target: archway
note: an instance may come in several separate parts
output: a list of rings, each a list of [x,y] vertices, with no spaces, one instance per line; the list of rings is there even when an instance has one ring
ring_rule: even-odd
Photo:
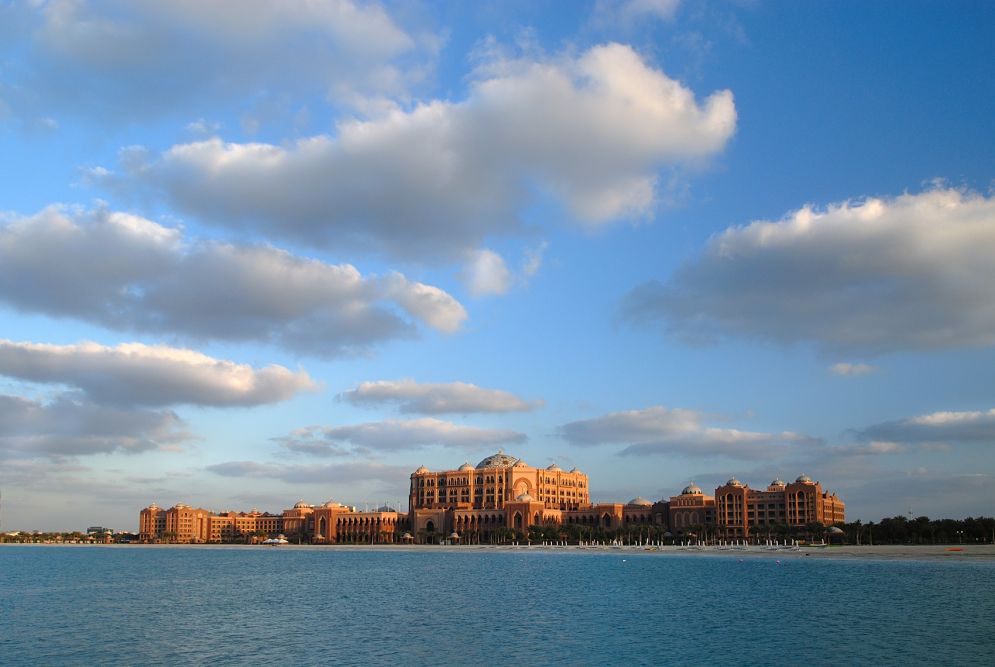
[[[611,526],[611,516],[607,513],[603,515],[602,520],[604,528],[610,528]]]
[[[523,521],[522,520],[522,516],[519,512],[515,512],[513,519],[513,525],[516,530],[521,530]]]
[[[428,520],[426,523],[426,532],[430,533],[434,533],[435,531],[435,525],[433,520]]]

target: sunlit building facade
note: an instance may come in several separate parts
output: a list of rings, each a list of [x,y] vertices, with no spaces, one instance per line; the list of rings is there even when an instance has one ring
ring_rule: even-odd
[[[835,494],[824,491],[820,484],[803,475],[789,485],[776,479],[766,490],[754,490],[733,479],[708,496],[694,482],[684,488],[681,494],[655,503],[641,498],[635,498],[626,503],[590,503],[589,477],[576,469],[566,472],[554,464],[546,468],[536,468],[515,457],[500,451],[474,466],[466,463],[454,470],[432,471],[420,466],[410,477],[410,518],[414,540],[421,542],[445,539],[452,535],[485,537],[489,534],[511,530],[518,534],[525,534],[531,526],[552,524],[575,525],[592,530],[610,531],[636,525],[663,527],[675,536],[707,529],[729,537],[748,537],[752,528],[779,525],[799,527],[815,523],[830,525],[844,522],[844,504]]]
[[[473,466],[466,462],[454,470],[432,471],[422,465],[410,475],[408,513],[386,505],[367,512],[331,501],[316,506],[301,501],[278,514],[257,511],[216,513],[182,504],[164,510],[154,504],[140,511],[139,526],[140,540],[147,542],[210,543],[251,542],[283,534],[289,542],[324,544],[463,541],[477,542],[526,536],[534,526],[570,526],[574,535],[593,535],[647,526],[646,534],[660,535],[663,530],[675,537],[705,532],[729,538],[745,538],[781,527],[805,527],[814,524],[830,525],[845,522],[845,506],[841,499],[804,474],[789,484],[777,479],[761,491],[732,478],[708,496],[693,481],[679,495],[655,502],[638,497],[624,503],[591,503],[588,476],[575,468],[567,472],[555,464],[542,468],[532,467],[520,459],[500,451]]]
[[[715,525],[720,532],[729,538],[747,538],[752,532],[763,532],[779,526],[802,527],[812,524],[832,525],[845,522],[845,504],[835,493],[824,491],[820,483],[803,474],[790,484],[776,478],[763,490],[753,489],[733,477],[715,491]]]
[[[397,532],[408,528],[407,515],[398,513],[394,508],[382,507],[372,511],[360,511],[355,508],[330,501],[320,505],[313,505],[300,501],[292,507],[276,514],[254,510],[247,512],[228,511],[217,513],[201,508],[193,508],[181,503],[167,509],[160,508],[154,503],[140,511],[139,524],[139,540],[148,543],[225,543],[258,542],[270,537],[284,536],[289,542],[330,544],[343,543],[389,543],[395,541]]]

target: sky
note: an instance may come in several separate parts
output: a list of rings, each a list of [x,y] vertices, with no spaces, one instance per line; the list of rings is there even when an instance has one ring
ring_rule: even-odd
[[[534,466],[576,467],[589,475],[593,502],[667,499],[692,480],[708,490],[734,476],[754,487],[807,474],[846,501],[848,520],[904,515],[957,518],[995,513],[995,7],[989,2],[826,3],[642,0],[363,3],[352,0],[170,0],[0,2],[0,529],[78,530],[94,524],[134,531],[139,510],[151,503],[279,512],[297,501],[406,506],[408,477],[415,468],[452,469],[503,449]]]

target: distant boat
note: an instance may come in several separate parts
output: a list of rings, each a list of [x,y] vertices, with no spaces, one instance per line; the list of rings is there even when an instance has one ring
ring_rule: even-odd
[[[268,545],[273,546],[289,544],[289,541],[281,536],[281,537],[267,539],[262,542],[263,545]]]

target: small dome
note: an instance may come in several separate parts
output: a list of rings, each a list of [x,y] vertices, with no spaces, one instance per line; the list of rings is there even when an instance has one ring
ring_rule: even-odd
[[[813,484],[814,482],[808,475],[802,474],[796,479],[796,483]]]
[[[475,468],[468,462],[463,463],[458,469],[460,471],[473,471]]]
[[[692,482],[682,490],[682,495],[702,495],[702,489],[698,486]]]
[[[517,458],[506,454],[501,449],[495,454],[487,457],[478,463],[476,469],[493,468],[505,468],[510,467],[516,462]]]
[[[639,496],[634,498],[627,503],[628,506],[650,507],[654,504],[650,501],[645,499]]]
[[[296,509],[307,509],[312,507],[308,504],[302,499],[298,501],[298,502],[294,504],[293,508]]]
[[[726,483],[727,486],[740,487],[744,486],[743,485],[739,480],[735,478],[730,478]]]
[[[529,493],[525,492],[516,497],[516,501],[523,502],[531,502],[535,500]]]
[[[415,470],[414,474],[424,474],[429,472],[428,468],[423,465],[419,467],[419,468]]]
[[[583,474],[577,467],[573,467],[569,472],[573,474]]]
[[[513,465],[512,467],[517,468],[523,468],[528,467],[528,464],[522,459],[518,459]]]
[[[148,506],[148,509],[152,510],[156,510],[159,509],[158,505],[154,502]]]
[[[329,508],[338,508],[343,506],[339,503],[332,500],[327,500],[322,506],[322,507]]]
[[[561,469],[555,462],[546,468],[547,471],[561,471]]]
[[[397,511],[393,508],[387,505],[384,505],[379,507],[375,510],[378,512],[395,512]]]
[[[779,478],[777,478],[771,482],[769,486],[772,487],[785,487],[786,483],[782,480]]]

